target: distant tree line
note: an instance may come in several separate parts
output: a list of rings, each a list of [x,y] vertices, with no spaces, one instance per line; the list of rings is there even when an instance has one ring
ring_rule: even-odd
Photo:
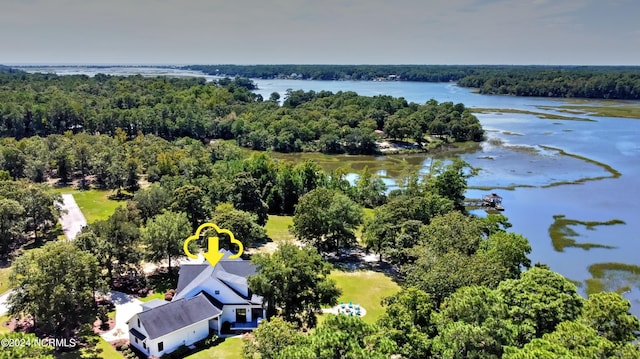
[[[275,93],[267,100],[251,91],[256,87],[251,80],[240,78],[224,78],[207,84],[203,78],[147,78],[140,76],[118,77],[99,74],[94,77],[83,76],[59,76],[51,74],[18,73],[0,74],[0,136],[19,138],[60,134],[66,131],[104,134],[131,139],[140,134],[151,134],[171,141],[184,136],[200,140],[219,139],[234,139],[242,146],[260,150],[270,149],[281,152],[318,151],[330,153],[370,154],[377,151],[376,141],[381,137],[375,132],[385,131],[387,137],[395,139],[409,139],[421,144],[428,141],[430,135],[445,141],[481,141],[484,133],[478,120],[462,104],[440,103],[433,100],[421,105],[388,96],[363,97],[351,92],[340,93],[288,90],[284,95],[283,107],[278,104],[279,94]]]
[[[281,78],[292,78],[310,80],[362,80],[389,79],[389,76],[395,76],[399,80],[408,81],[443,82],[456,81],[468,75],[475,73],[478,68],[484,68],[477,66],[441,65],[192,65],[184,67],[187,69],[201,71],[211,75],[268,79]]]
[[[483,94],[549,97],[619,99],[635,100],[640,99],[640,68],[579,67],[575,68],[519,68],[505,69],[498,71],[487,71],[467,76],[458,81],[459,86],[477,88]]]
[[[374,80],[379,79],[404,81],[445,82],[455,81],[462,87],[478,88],[481,94],[491,94],[525,96],[617,99],[640,99],[640,67],[622,66],[517,66],[495,65],[195,65],[186,67],[213,75],[239,76],[264,79],[281,78],[324,80]]]

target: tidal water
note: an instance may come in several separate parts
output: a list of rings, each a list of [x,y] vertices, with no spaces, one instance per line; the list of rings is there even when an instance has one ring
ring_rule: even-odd
[[[640,120],[576,115],[586,121],[559,119],[545,119],[529,114],[518,114],[498,111],[494,113],[476,114],[487,132],[487,141],[459,155],[479,172],[470,179],[467,197],[477,198],[494,191],[503,197],[504,213],[513,225],[511,230],[523,234],[532,245],[531,261],[545,263],[577,284],[580,291],[617,290],[632,302],[632,313],[640,315]],[[266,99],[274,91],[282,96],[290,89],[341,91],[353,91],[365,96],[384,95],[402,97],[411,102],[423,103],[432,98],[438,101],[462,102],[468,107],[511,109],[556,114],[561,112],[537,107],[542,106],[555,107],[571,103],[556,99],[480,95],[450,83],[263,80],[257,79],[260,94]],[[278,156],[290,159],[313,158],[326,168],[346,166],[354,173],[367,166],[377,171],[390,187],[396,186],[399,180],[412,170],[428,172],[433,160],[430,154],[379,156],[326,156],[318,154],[291,154]],[[100,72],[121,75],[132,74],[182,76],[205,76],[196,72],[171,69],[113,68],[76,68],[49,68],[49,72],[64,74],[80,73],[90,75]]]

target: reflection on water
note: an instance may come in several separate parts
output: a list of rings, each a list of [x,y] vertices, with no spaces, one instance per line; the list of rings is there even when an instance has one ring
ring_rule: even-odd
[[[571,227],[581,226],[588,230],[594,231],[599,226],[606,226],[626,223],[623,221],[614,219],[606,222],[588,221],[583,221],[571,219],[567,219],[564,215],[553,215],[554,221],[549,228],[549,234],[552,240],[554,249],[559,252],[563,252],[566,247],[574,247],[586,250],[593,248],[602,248],[611,249],[616,247],[604,244],[583,242],[579,242],[575,239],[580,238],[580,233]]]

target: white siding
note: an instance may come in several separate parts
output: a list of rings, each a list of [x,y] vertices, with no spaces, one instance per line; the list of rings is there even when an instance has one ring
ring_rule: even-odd
[[[208,319],[173,332],[159,338],[152,340],[147,339],[147,347],[150,349],[149,354],[160,357],[164,354],[172,352],[182,345],[190,345],[197,341],[198,341],[207,337],[209,333]],[[158,352],[158,345],[161,341],[164,347],[162,352]]]
[[[136,314],[128,321],[129,335],[129,340],[130,344],[134,346],[142,352],[144,353],[148,353],[147,349],[143,349],[143,341],[139,340],[138,339],[138,343],[135,342],[136,338],[130,333],[130,329],[134,328],[141,333],[146,337],[148,337],[148,334],[143,325],[138,326],[138,315]]]
[[[216,278],[207,281],[201,285],[187,293],[186,292],[182,292],[173,299],[176,300],[183,298],[190,298],[196,295],[203,290],[218,300],[223,303],[241,303],[247,301],[241,297],[236,293],[219,280]],[[218,291],[218,294],[215,292]]]

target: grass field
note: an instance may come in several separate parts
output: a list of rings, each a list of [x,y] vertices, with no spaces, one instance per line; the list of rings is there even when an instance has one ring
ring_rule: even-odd
[[[54,188],[54,190],[61,194],[73,194],[74,198],[89,224],[97,220],[103,220],[108,218],[115,210],[119,206],[123,205],[126,202],[111,200],[107,197],[113,193],[111,191],[99,190],[80,190],[69,187]]]
[[[351,302],[361,305],[368,313],[362,318],[369,323],[373,323],[384,313],[384,309],[381,304],[381,300],[398,292],[400,289],[399,285],[382,273],[370,271],[357,271],[353,272],[333,271],[330,277],[336,281],[338,287],[343,291],[338,301],[347,303]]]
[[[268,215],[268,220],[265,226],[266,232],[269,237],[274,241],[293,240],[294,236],[289,232],[289,226],[293,225],[293,216]]]
[[[107,342],[104,339],[100,338],[96,346],[99,352],[98,357],[106,359],[120,359],[125,358],[117,351]],[[90,358],[94,358],[88,353],[86,353],[84,349],[81,349],[76,351],[63,353],[55,354],[55,358],[64,359],[73,359]]]
[[[164,293],[160,292],[156,293],[154,293],[145,297],[142,297],[138,299],[142,302],[148,302],[154,299],[157,299],[164,300],[165,296]]]
[[[11,272],[11,267],[6,267],[8,268],[0,268],[0,294],[5,292],[10,289],[9,284],[9,276]]]
[[[5,316],[0,316],[0,334],[2,334],[9,333],[10,331],[4,324],[4,323],[9,321],[9,319],[10,319],[8,315],[3,315]]]
[[[185,359],[242,359],[242,339],[236,338],[228,338],[219,344],[215,346],[205,350],[203,350],[189,356],[185,357]]]

